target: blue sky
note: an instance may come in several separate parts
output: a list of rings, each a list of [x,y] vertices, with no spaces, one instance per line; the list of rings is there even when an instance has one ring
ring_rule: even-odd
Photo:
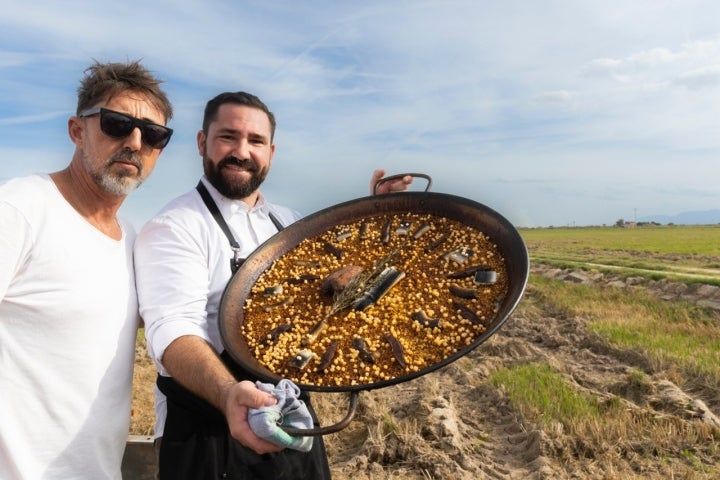
[[[390,173],[419,172],[433,177],[432,191],[457,194],[490,206],[518,226],[612,225],[619,219],[720,208],[718,181],[720,141],[720,3],[712,0],[418,1],[308,1],[170,0],[110,2],[104,1],[0,1],[0,180],[20,175],[59,170],[69,162],[73,148],[66,134],[66,120],[74,112],[78,82],[85,67],[94,61],[140,60],[161,78],[177,112],[170,125],[176,132],[150,179],[127,199],[121,213],[139,226],[171,199],[193,187],[203,171],[194,141],[206,100],[225,90],[245,90],[259,95],[277,115],[276,155],[263,191],[272,202],[289,205],[307,214],[367,194],[371,170],[384,166]]]

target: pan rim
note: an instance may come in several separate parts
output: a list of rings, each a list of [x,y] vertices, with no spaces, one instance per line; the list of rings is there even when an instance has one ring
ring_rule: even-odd
[[[399,192],[358,198],[322,209],[295,222],[265,241],[250,255],[228,283],[222,296],[218,317],[221,340],[226,351],[239,366],[262,381],[275,383],[282,378],[261,365],[251,354],[245,343],[245,351],[237,352],[244,342],[236,341],[240,334],[233,335],[232,331],[239,332],[242,325],[242,309],[248,293],[259,277],[273,261],[297,246],[302,240],[323,232],[341,223],[332,219],[341,219],[345,223],[388,213],[427,213],[460,221],[488,235],[505,259],[511,284],[493,324],[470,344],[441,360],[420,370],[386,380],[371,383],[337,386],[296,383],[302,390],[322,392],[347,392],[371,390],[409,381],[444,367],[473,351],[498,331],[518,305],[526,288],[529,276],[529,261],[527,249],[517,229],[503,216],[488,206],[467,198],[446,193],[430,192]],[[472,224],[467,223],[468,218],[457,218],[465,215],[472,217]],[[476,225],[487,221],[486,230]]]

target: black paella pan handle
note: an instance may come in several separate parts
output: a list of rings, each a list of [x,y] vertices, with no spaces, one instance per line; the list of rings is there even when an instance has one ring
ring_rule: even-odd
[[[384,177],[378,180],[375,184],[373,190],[373,195],[377,194],[378,187],[384,183],[395,180],[400,179],[406,176],[421,178],[427,179],[427,184],[424,191],[426,192],[429,191],[432,181],[430,176],[426,174],[418,173],[401,173],[403,174],[398,174]]]
[[[318,436],[328,434],[335,433],[347,427],[356,413],[359,392],[357,391],[350,392],[349,407],[346,416],[339,423],[325,427],[321,427],[306,429],[281,426],[283,427],[280,428],[290,435],[298,437],[305,436]]]

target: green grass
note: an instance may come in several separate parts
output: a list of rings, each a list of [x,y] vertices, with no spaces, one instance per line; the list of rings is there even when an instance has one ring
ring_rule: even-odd
[[[717,256],[720,260],[720,224],[710,226],[670,226],[627,228],[607,227],[522,229],[519,230],[529,249],[541,250],[548,247],[551,251],[564,254],[566,258],[570,255],[585,254],[592,251],[633,252],[642,252],[655,254],[690,255],[688,256],[704,255]]]
[[[545,363],[519,365],[497,371],[492,374],[491,381],[496,387],[502,386],[513,404],[526,415],[540,419],[543,423],[549,426],[556,422],[561,422],[567,429],[579,421],[598,418],[601,414],[600,404],[597,398],[579,393],[558,373]]]
[[[597,287],[557,281],[533,275],[531,281],[533,291],[549,309],[568,316],[578,316],[588,319],[588,327],[617,348],[641,352],[654,362],[664,366],[674,365],[690,375],[700,377],[720,386],[720,323],[717,318],[717,314],[684,302],[666,302],[644,290],[629,290]]]
[[[620,358],[631,354],[634,365],[601,395],[588,393],[568,375],[543,362],[512,365],[492,372],[490,382],[504,391],[515,410],[530,422],[541,425],[551,437],[557,437],[564,446],[557,454],[571,461],[578,458],[597,458],[600,464],[613,465],[614,459],[637,458],[666,462],[668,471],[677,473],[679,478],[716,478],[720,430],[702,422],[689,422],[672,415],[659,415],[655,410],[633,405],[634,392],[644,398],[651,396],[658,378],[668,379],[685,389],[712,395],[720,388],[720,324],[717,314],[683,302],[664,302],[643,289],[618,289],[564,282],[531,275],[526,300],[531,311],[539,310],[538,316],[559,316],[583,322],[595,334],[594,344],[610,346]]]
[[[720,285],[720,226],[708,226],[673,226],[626,228],[610,227],[564,228],[520,229],[520,233],[527,247],[531,262],[543,263],[564,268],[590,268],[605,271],[613,271],[624,276],[639,275],[654,279],[667,278]]]
[[[662,462],[671,478],[717,478],[719,429],[699,421],[690,423],[678,416],[657,414],[634,400],[651,398],[659,379],[668,379],[684,389],[713,399],[720,388],[720,315],[687,302],[661,300],[646,289],[622,289],[560,281],[532,274],[523,303],[533,315],[560,317],[576,321],[592,333],[586,340],[612,356],[631,359],[623,377],[601,394],[589,394],[558,366],[541,362],[508,366],[492,373],[489,381],[504,391],[513,407],[529,422],[545,426],[547,434],[558,439],[563,448],[557,452],[558,457],[596,459],[599,465],[613,465],[614,461],[628,458],[651,459]],[[640,276],[656,280],[667,278],[688,283],[698,282],[720,285],[720,226],[698,227],[681,227],[520,229],[532,263],[544,263],[561,268],[593,270],[628,276]],[[649,471],[628,478],[642,478]]]

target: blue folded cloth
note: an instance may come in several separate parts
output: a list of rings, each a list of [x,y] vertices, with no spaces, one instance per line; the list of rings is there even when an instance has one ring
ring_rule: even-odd
[[[258,381],[256,385],[259,389],[272,394],[278,400],[275,405],[249,409],[248,418],[251,429],[259,437],[280,446],[306,452],[311,450],[313,442],[313,436],[296,437],[290,435],[280,427],[285,426],[302,429],[313,428],[313,420],[305,403],[299,399],[300,389],[291,381],[287,379],[281,379],[276,386]]]

